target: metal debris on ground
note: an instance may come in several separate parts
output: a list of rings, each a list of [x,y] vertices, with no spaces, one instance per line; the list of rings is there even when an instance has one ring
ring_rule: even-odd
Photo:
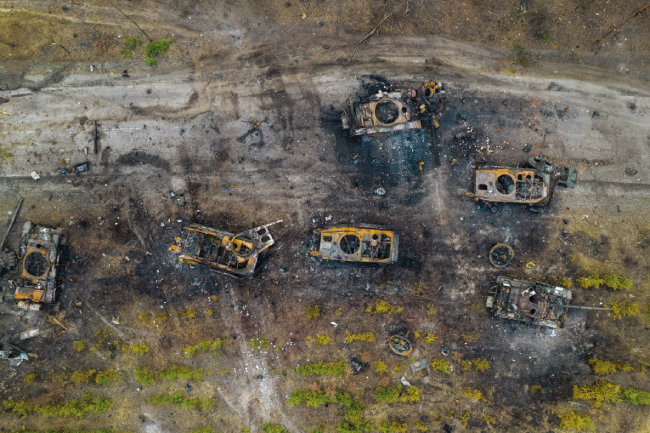
[[[356,375],[366,370],[369,366],[369,364],[365,362],[362,362],[359,356],[354,356],[349,360],[349,364],[353,371],[353,374]]]
[[[430,370],[429,363],[427,358],[423,358],[419,360],[410,363],[410,367],[413,377],[413,381],[417,382],[418,381],[430,375]]]
[[[509,245],[504,243],[496,243],[491,249],[489,253],[489,260],[492,265],[497,268],[504,268],[513,260],[514,256],[514,252],[513,248]]]

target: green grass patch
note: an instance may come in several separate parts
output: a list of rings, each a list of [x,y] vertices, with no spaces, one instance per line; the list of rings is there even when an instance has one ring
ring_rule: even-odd
[[[139,367],[134,370],[134,377],[140,384],[145,385],[153,383],[161,379],[166,380],[174,380],[178,379],[191,380],[189,379],[198,380],[203,379],[204,373],[204,369],[199,369],[195,370],[189,367],[181,366],[171,366],[157,372],[144,367]]]
[[[191,358],[199,350],[205,352],[209,351],[213,353],[215,357],[221,356],[221,349],[225,347],[226,343],[226,339],[217,338],[211,342],[207,340],[201,340],[195,345],[189,345],[184,348],[186,357]]]
[[[630,387],[623,390],[623,396],[626,402],[636,405],[646,406],[650,404],[650,392],[648,392]]]
[[[296,372],[301,375],[305,376],[310,375],[323,375],[342,376],[345,372],[345,362],[341,361],[334,363],[325,363],[321,361],[317,363],[309,363],[301,365],[296,368]]]
[[[277,424],[270,423],[266,423],[261,426],[261,428],[263,433],[289,433],[289,431],[283,428],[281,425]]]
[[[65,417],[73,416],[80,418],[89,413],[102,414],[111,406],[111,401],[103,397],[93,397],[90,393],[85,393],[83,399],[79,400],[70,400],[58,403],[50,403],[46,404],[32,405],[24,401],[18,401],[6,400],[2,402],[5,410],[24,417],[32,413],[37,413],[45,417]]]
[[[375,391],[374,398],[378,403],[383,403],[390,404],[398,401],[403,385],[399,384],[395,387],[377,387]]]
[[[101,385],[106,385],[114,381],[119,379],[120,375],[117,370],[107,370],[103,371],[98,371],[95,377],[95,383]]]
[[[127,353],[131,353],[137,355],[142,356],[149,352],[149,347],[144,343],[139,343],[141,344],[129,345],[123,345],[121,348],[122,351]]]
[[[127,37],[129,38],[125,38],[123,42],[124,46],[130,50],[134,50],[138,47],[142,45],[142,40],[138,37]]]
[[[379,433],[406,433],[407,429],[407,423],[400,423],[395,420],[385,420],[379,424],[378,429]]]
[[[355,334],[353,334],[348,331],[346,331],[347,337],[346,335],[345,341],[349,344],[353,343],[355,341],[375,342],[375,338],[374,333],[370,332]]]
[[[155,41],[150,41],[145,47],[145,58],[148,65],[152,67],[157,64],[156,58],[164,54],[169,48],[172,42],[171,40],[159,40]]]
[[[618,371],[623,371],[625,372],[633,370],[632,366],[628,363],[618,362],[614,361],[600,360],[594,358],[588,361],[596,375],[604,375],[616,373]]]
[[[615,403],[621,401],[620,390],[620,386],[607,382],[602,381],[592,385],[587,385],[580,387],[574,384],[573,391],[573,398],[576,399],[588,401],[595,409],[601,406],[605,403]]]
[[[166,406],[173,405],[182,407],[186,409],[213,409],[215,405],[214,401],[211,399],[206,399],[188,398],[180,391],[174,394],[161,394],[147,398],[146,401],[151,404],[164,405]]]
[[[448,362],[443,359],[434,359],[429,362],[430,366],[433,370],[442,372],[448,374],[450,374],[449,366]]]
[[[608,305],[612,310],[611,317],[614,319],[620,319],[624,317],[632,317],[638,315],[640,311],[639,307],[636,303],[624,304],[618,302],[614,302]]]
[[[594,425],[589,417],[585,413],[572,411],[562,414],[557,414],[561,420],[561,428],[564,430],[568,430],[581,431],[587,429],[593,429]]]
[[[578,285],[584,289],[597,288],[603,284],[613,290],[629,290],[633,286],[632,281],[624,277],[612,274],[601,277],[597,274],[587,276],[578,278],[577,281]]]

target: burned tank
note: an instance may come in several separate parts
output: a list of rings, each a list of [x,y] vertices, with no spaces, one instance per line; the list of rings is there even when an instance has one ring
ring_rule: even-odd
[[[562,328],[567,314],[572,296],[571,290],[538,282],[531,282],[499,276],[496,281],[497,285],[492,290],[487,297],[486,306],[492,316],[516,321],[531,325],[536,325],[551,328]]]
[[[363,225],[356,227],[337,227],[315,230],[314,233],[319,236],[318,249],[311,251],[311,255],[327,260],[336,260],[346,262],[362,262],[383,264],[396,262],[398,257],[398,250],[399,236],[392,231],[385,230],[373,225]]]
[[[274,242],[268,227],[281,221],[261,226],[236,234],[196,224],[191,225],[185,228],[186,234],[184,238],[176,237],[176,243],[168,249],[178,255],[179,261],[194,266],[205,266],[213,270],[233,276],[241,277],[254,275],[266,258],[266,254]]]
[[[63,230],[37,226],[28,220],[23,226],[19,250],[20,259],[14,299],[42,303],[55,303],[62,253],[62,247],[65,242]]]
[[[395,89],[387,87],[385,91],[380,90],[376,93],[356,99],[350,98],[348,104],[342,115],[341,120],[343,129],[348,131],[351,136],[375,135],[398,131],[422,129],[422,118],[429,114],[433,102],[441,91],[440,84],[433,81],[425,82],[419,89]]]

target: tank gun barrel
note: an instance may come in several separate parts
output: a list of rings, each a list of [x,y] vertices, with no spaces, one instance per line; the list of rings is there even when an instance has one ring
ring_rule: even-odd
[[[612,308],[602,307],[578,306],[580,305],[568,305],[552,304],[557,307],[561,307],[573,309],[595,310],[604,311],[612,311]]]
[[[24,199],[22,198],[21,198],[17,206],[10,223],[0,245],[0,251],[2,250],[4,246],[12,227],[16,220],[18,214],[22,205]]]

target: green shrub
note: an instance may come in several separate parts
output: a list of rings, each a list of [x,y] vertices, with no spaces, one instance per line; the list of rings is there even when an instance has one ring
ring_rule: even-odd
[[[648,392],[630,387],[623,390],[623,396],[626,402],[636,405],[641,405],[643,406],[650,405],[650,392]]]
[[[302,403],[306,403],[306,405],[313,408],[317,408],[327,403],[332,403],[337,402],[336,395],[327,394],[323,391],[298,391],[298,390],[290,393],[289,399],[286,401],[290,405],[299,405]]]
[[[596,375],[603,375],[612,374],[619,370],[624,372],[631,371],[632,367],[630,364],[621,362],[603,360],[599,360],[594,358],[588,361]]]
[[[296,368],[297,373],[304,376],[309,375],[325,375],[342,376],[345,372],[345,362],[341,361],[334,363],[326,363],[322,362],[316,363],[309,363],[301,365]]]
[[[378,428],[380,433],[405,433],[407,429],[407,423],[400,423],[394,420],[387,420],[380,423]]]
[[[162,394],[150,397],[146,401],[151,404],[168,405],[173,405],[180,406],[186,409],[212,409],[214,406],[214,401],[210,399],[201,400],[201,399],[188,398],[180,391],[174,394]]]
[[[345,331],[347,335],[345,339],[348,344],[350,344],[356,341],[374,342],[375,338],[374,333],[370,332],[363,333],[357,334],[352,334],[348,331]]]
[[[581,431],[585,429],[593,429],[594,425],[590,419],[587,415],[581,412],[570,412],[566,413],[557,415],[561,418],[561,428],[564,430],[570,430]]]
[[[401,384],[399,384],[395,387],[377,387],[375,391],[374,397],[375,401],[382,403],[386,403],[388,404],[396,402],[399,398],[402,388]]]
[[[139,367],[134,370],[134,377],[141,385],[145,385],[153,383],[157,380],[157,374],[154,372],[144,367]]]
[[[90,379],[96,372],[96,370],[92,369],[88,369],[90,370],[78,370],[72,373],[70,377],[70,381],[76,384],[84,383],[88,383]]]
[[[488,370],[490,369],[490,365],[489,361],[485,359],[481,359],[477,358],[472,361],[477,371],[483,372]]]
[[[31,405],[23,401],[16,402],[8,400],[3,401],[3,406],[13,414],[17,414],[24,417],[31,413],[37,413],[45,417],[63,417],[74,416],[80,418],[89,413],[93,413],[100,414],[106,411],[111,405],[110,400],[102,397],[94,397],[88,393],[85,393],[82,400],[70,400],[59,403]]]
[[[263,433],[289,433],[289,431],[285,429],[281,426],[277,424],[267,423],[266,423],[261,426],[262,430]]]
[[[608,306],[612,309],[612,318],[617,319],[628,316],[635,316],[639,314],[639,309],[638,305],[634,303],[626,304],[622,304],[618,302],[614,302]]]
[[[596,274],[578,278],[577,281],[580,286],[585,289],[593,288],[597,288],[604,284],[612,290],[629,290],[632,286],[632,281],[622,276],[614,275],[605,275],[602,279],[599,275]]]
[[[213,352],[214,356],[217,357],[221,356],[221,348],[225,347],[226,341],[225,339],[217,338],[212,342],[205,340],[199,340],[196,345],[190,345],[186,346],[184,350],[186,357],[191,358],[200,348],[204,353],[209,351]]]
[[[450,374],[449,365],[444,359],[434,359],[430,361],[430,366],[433,370],[443,372],[447,374]]]
[[[373,363],[376,372],[381,373],[383,373],[387,371],[387,369],[386,365],[383,361],[379,360]]]
[[[125,47],[132,51],[134,50],[138,47],[142,45],[142,40],[138,37],[131,37],[124,39],[123,43]]]
[[[119,379],[119,375],[118,371],[114,370],[106,370],[104,371],[98,371],[95,377],[95,383],[101,385],[105,385],[115,380]]]
[[[416,386],[411,386],[406,389],[406,393],[404,393],[401,397],[401,401],[405,403],[412,403],[419,402],[420,400],[420,389]]]
[[[603,381],[590,386],[588,385],[581,387],[574,385],[573,390],[573,398],[576,399],[587,400],[595,408],[599,407],[604,403],[615,403],[621,401],[620,392],[620,386]]]
[[[307,319],[311,319],[320,317],[321,314],[320,309],[318,305],[312,305],[314,306],[310,306],[307,308],[306,315]]]

